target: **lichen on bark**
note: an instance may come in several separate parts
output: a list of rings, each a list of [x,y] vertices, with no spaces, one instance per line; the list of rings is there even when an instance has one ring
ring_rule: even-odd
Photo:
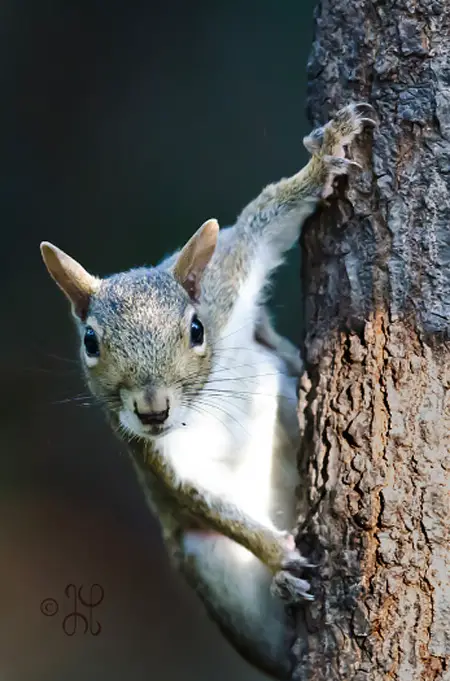
[[[298,613],[298,635],[295,645],[295,679],[337,681],[450,681],[450,347],[449,339],[450,303],[450,4],[442,0],[321,0],[315,13],[316,34],[309,64],[308,106],[312,125],[322,124],[350,101],[368,101],[375,107],[380,125],[373,135],[369,133],[350,151],[365,170],[339,189],[339,198],[311,219],[302,237],[305,332],[303,346],[307,369],[300,388],[299,411],[303,440],[299,463],[306,484],[299,493],[299,538],[320,564],[312,580],[317,602]]]

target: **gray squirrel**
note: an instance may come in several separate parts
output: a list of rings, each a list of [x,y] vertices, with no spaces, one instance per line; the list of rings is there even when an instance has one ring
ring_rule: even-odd
[[[181,250],[154,267],[142,267],[103,278],[93,276],[67,254],[48,242],[41,243],[41,254],[51,276],[69,299],[81,339],[81,359],[88,386],[105,410],[113,429],[128,445],[132,461],[150,507],[158,517],[170,556],[200,597],[208,612],[234,647],[252,664],[279,679],[290,676],[288,625],[290,605],[311,599],[309,584],[303,577],[308,561],[298,552],[292,532],[296,519],[295,491],[299,481],[296,459],[299,448],[296,386],[303,366],[298,350],[274,330],[265,303],[268,279],[298,238],[303,222],[333,190],[334,179],[358,166],[346,157],[346,150],[366,124],[375,125],[370,106],[362,103],[346,106],[329,122],[306,137],[303,143],[312,156],[306,166],[293,176],[270,185],[242,211],[234,226],[220,230],[215,218],[204,223]]]

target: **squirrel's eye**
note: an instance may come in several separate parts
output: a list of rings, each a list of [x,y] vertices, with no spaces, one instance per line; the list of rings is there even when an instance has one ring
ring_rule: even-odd
[[[191,325],[190,336],[191,346],[199,346],[203,344],[204,336],[204,329],[202,324],[196,315],[192,318]]]
[[[88,325],[85,330],[84,341],[84,345],[86,353],[90,357],[98,357],[100,353],[99,345],[97,337],[95,331]]]

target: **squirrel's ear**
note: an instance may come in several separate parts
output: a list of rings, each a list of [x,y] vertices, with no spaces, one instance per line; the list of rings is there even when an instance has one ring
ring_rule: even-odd
[[[216,246],[219,230],[219,225],[216,219],[210,219],[204,223],[190,239],[183,248],[180,253],[175,264],[173,272],[176,279],[182,285],[193,300],[198,300],[200,293],[200,284],[203,273],[213,254]]]
[[[72,304],[74,314],[83,321],[85,320],[91,296],[97,291],[100,284],[100,280],[90,274],[76,261],[60,249],[48,242],[41,242],[40,247],[41,253],[45,264],[51,276]]]

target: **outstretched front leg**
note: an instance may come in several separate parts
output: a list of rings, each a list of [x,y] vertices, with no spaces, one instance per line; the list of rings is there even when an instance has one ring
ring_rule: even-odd
[[[360,169],[359,165],[347,157],[348,149],[352,142],[363,130],[366,125],[375,126],[372,106],[363,103],[349,105],[338,112],[333,119],[304,139],[305,147],[313,154],[306,166],[293,176],[267,186],[256,199],[246,206],[240,215],[234,228],[234,239],[239,257],[235,257],[236,263],[236,278],[244,280],[256,271],[260,279],[260,291],[271,271],[281,263],[284,255],[297,241],[304,221],[314,212],[320,201],[330,195],[333,190],[334,180],[339,176],[346,175],[355,169]]]

